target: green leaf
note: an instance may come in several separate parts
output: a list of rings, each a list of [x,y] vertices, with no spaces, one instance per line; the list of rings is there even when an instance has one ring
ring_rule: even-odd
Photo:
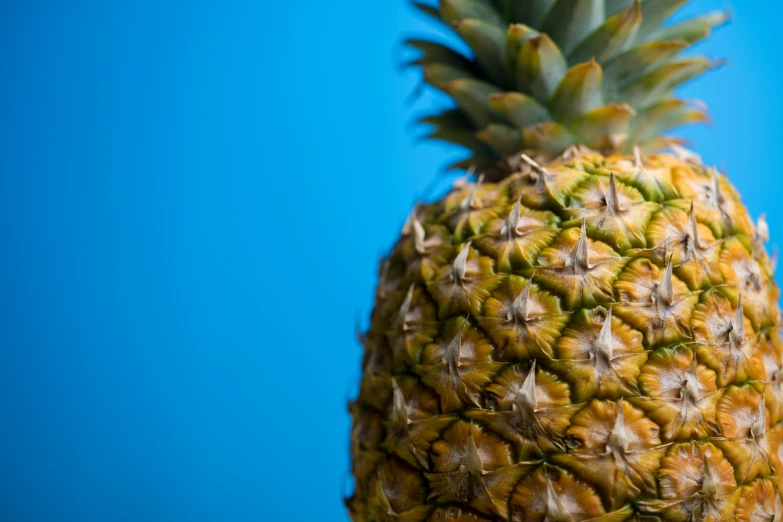
[[[537,36],[538,32],[526,25],[520,24],[511,24],[508,29],[506,36],[506,47],[505,51],[506,61],[506,69],[513,75],[517,69],[517,62],[518,56],[525,42],[530,38]]]
[[[476,79],[475,75],[465,68],[456,66],[439,63],[428,63],[422,65],[423,77],[425,82],[440,90],[445,91],[446,85],[454,81],[464,79]]]
[[[642,23],[637,35],[636,41],[639,43],[650,40],[652,35],[660,30],[666,20],[689,0],[644,0],[642,3]]]
[[[576,144],[577,140],[569,132],[566,128],[555,122],[550,121],[539,124],[523,129],[524,147],[527,149],[533,149],[553,157],[559,155],[571,145]]]
[[[410,38],[405,41],[405,44],[422,53],[419,57],[410,62],[410,65],[422,65],[432,63],[441,63],[464,68],[468,71],[472,66],[470,61],[462,55],[453,49],[439,43],[427,40],[415,39]]]
[[[586,114],[572,126],[572,130],[582,144],[599,149],[612,146],[612,141],[619,136],[626,138],[629,132],[630,124],[636,113],[631,107],[623,103],[616,103],[603,106],[593,110]]]
[[[605,0],[605,11],[608,16],[612,16],[623,10],[627,9],[630,6],[636,1],[634,0]]]
[[[704,110],[689,105],[681,100],[671,99],[657,103],[639,114],[633,121],[629,142],[633,144],[642,144],[660,136],[664,132],[674,127],[688,123],[701,122],[706,123],[710,121]]]
[[[505,57],[506,32],[495,25],[476,19],[465,19],[455,24],[456,30],[474,52],[476,60],[494,82],[500,84],[504,84],[506,76]]]
[[[515,154],[522,150],[523,146],[523,139],[522,132],[518,129],[495,123],[476,133],[477,138],[488,145],[501,157]]]
[[[709,36],[713,28],[721,25],[725,23],[730,19],[730,15],[725,12],[716,12],[695,18],[670,27],[665,28],[654,35],[657,40],[676,41],[682,41],[694,43]]]
[[[519,128],[521,128],[552,119],[548,110],[533,98],[518,92],[508,92],[504,93],[497,93],[490,96],[489,101],[490,107],[496,112],[504,116],[507,121]]]
[[[540,27],[547,15],[555,4],[556,0],[505,0],[505,15],[507,20],[516,23],[523,23],[533,27]]]
[[[464,129],[458,129],[441,126],[424,137],[427,139],[437,141],[442,141],[459,145],[468,149],[477,154],[485,154],[491,149],[487,145],[477,138],[472,131]]]
[[[464,79],[459,79],[448,83],[444,86],[444,90],[453,97],[459,107],[473,124],[478,128],[483,128],[494,122],[498,116],[491,108],[489,104],[490,95],[497,93],[500,89],[493,85],[478,80]]]
[[[428,18],[441,24],[445,25],[443,20],[440,15],[440,12],[437,7],[432,6],[420,1],[413,0],[409,3],[411,3],[412,7],[421,14]]]
[[[489,152],[488,147],[476,137],[474,129],[470,121],[457,108],[446,112],[425,117],[419,120],[420,122],[435,127],[425,138],[443,141],[457,144],[467,148],[478,154]]]
[[[679,138],[669,136],[665,137],[658,137],[639,143],[638,146],[642,153],[642,154],[649,155],[657,154],[661,151],[674,145],[684,146],[689,143],[685,140]],[[630,154],[633,149],[626,149],[622,150],[624,154]],[[669,199],[675,196],[667,196],[663,199]],[[664,188],[659,186],[659,191]]]
[[[558,0],[543,22],[542,31],[550,36],[567,55],[605,22],[604,0]]]
[[[668,98],[676,87],[694,77],[699,75],[716,66],[716,64],[702,57],[691,58],[679,60],[662,66],[646,74],[636,81],[619,91],[619,98],[639,110],[644,109],[664,98]]]
[[[602,87],[603,83],[603,73],[601,67],[594,61],[576,65],[569,70],[563,79],[550,103],[553,114],[560,120],[566,122],[575,121],[590,111],[603,105]]]
[[[464,19],[478,19],[500,26],[505,27],[506,23],[495,9],[482,0],[441,0],[440,11],[442,19],[448,23],[453,24]]]
[[[661,65],[675,56],[689,45],[685,42],[661,41],[655,41],[638,46],[615,58],[604,65],[604,81],[606,89],[613,91],[636,80],[651,69]]]
[[[437,126],[441,125],[456,128],[462,128],[473,131],[472,124],[459,109],[455,108],[419,118],[419,123]]]
[[[627,9],[611,17],[571,53],[568,58],[570,63],[580,63],[593,58],[601,64],[627,50],[632,43],[642,21],[640,5],[637,0]]]
[[[568,65],[558,46],[545,33],[527,40],[523,45],[517,59],[516,83],[519,88],[523,91],[531,94],[539,100],[548,100],[555,91],[567,72]]]

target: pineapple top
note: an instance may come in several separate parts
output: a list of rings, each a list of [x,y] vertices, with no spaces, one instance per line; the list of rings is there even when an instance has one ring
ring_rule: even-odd
[[[457,107],[421,119],[435,128],[429,137],[462,145],[471,151],[472,156],[455,167],[475,167],[491,179],[499,179],[516,169],[520,151],[552,157],[560,154],[571,145],[583,145],[606,152],[628,152],[634,145],[651,152],[675,141],[662,135],[674,126],[708,119],[703,108],[676,98],[674,88],[717,65],[704,57],[682,57],[682,51],[708,35],[713,27],[727,20],[726,13],[713,13],[665,27],[664,22],[689,0],[439,0],[439,7],[422,0],[413,0],[414,7],[457,33],[472,51],[469,56],[432,40],[409,39],[407,43],[421,53],[411,64],[422,67],[425,82],[453,97]]]

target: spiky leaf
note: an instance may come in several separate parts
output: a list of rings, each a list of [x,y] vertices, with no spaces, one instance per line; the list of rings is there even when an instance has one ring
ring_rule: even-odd
[[[455,24],[455,28],[460,35],[470,46],[474,52],[478,63],[492,80],[498,84],[503,84],[506,76],[505,50],[506,40],[506,32],[496,25],[477,19],[463,19]]]
[[[490,84],[476,80],[464,79],[460,79],[449,82],[444,86],[444,90],[454,98],[460,108],[466,115],[470,121],[479,128],[483,128],[492,123],[496,116],[494,112],[490,107],[489,100],[490,96],[498,92],[497,88]]]
[[[528,39],[538,35],[539,33],[530,27],[523,24],[513,24],[509,26],[506,36],[506,46],[505,51],[507,72],[508,70],[513,78],[517,69],[517,61],[520,52],[524,44]]]
[[[626,100],[628,104],[638,109],[646,108],[661,98],[669,97],[672,93],[674,88],[696,76],[714,67],[714,63],[704,58],[690,58],[676,61],[661,67],[645,75],[628,86],[620,90],[619,98]]]
[[[705,37],[713,27],[726,20],[724,13],[709,14],[673,25],[667,24],[667,19],[689,0],[427,0],[414,0],[415,7],[429,17],[436,15],[468,45],[469,51],[449,51],[446,46],[434,41],[411,40],[410,45],[420,52],[412,63],[423,68],[425,82],[456,97],[457,106],[471,123],[474,136],[478,133],[495,144],[493,149],[505,151],[516,139],[500,139],[499,126],[488,130],[492,124],[515,127],[522,133],[521,150],[532,151],[541,146],[547,154],[564,152],[556,148],[574,143],[589,144],[606,152],[625,150],[637,145],[649,151],[677,140],[654,134],[679,123],[701,121],[696,112],[685,110],[670,114],[659,110],[649,110],[673,99],[678,85],[716,66],[702,58],[683,58],[679,55],[691,44]],[[492,166],[487,175],[497,178],[516,168],[515,160],[491,153],[474,162]],[[592,60],[604,70],[602,85],[596,72],[579,76],[580,66]],[[495,108],[487,95],[503,92],[503,98],[495,98]],[[627,107],[642,113],[628,120]],[[511,97],[512,92],[528,98]]]
[[[440,5],[440,12],[442,17],[447,23],[452,24],[464,19],[477,19],[500,26],[505,25],[499,13],[485,2],[481,0],[441,0]]]
[[[522,132],[518,129],[500,124],[491,124],[485,129],[476,134],[477,138],[488,145],[499,155],[503,157],[513,154],[522,149],[523,141]]]
[[[564,54],[569,54],[581,42],[602,25],[605,19],[604,0],[558,0],[543,23],[542,31],[548,34],[563,50]]]
[[[568,58],[571,63],[578,63],[593,59],[601,64],[623,52],[632,44],[641,22],[641,9],[639,3],[635,2],[628,8],[610,18],[571,53]]]
[[[554,93],[568,70],[568,65],[564,56],[552,40],[545,33],[535,37],[527,39],[523,45],[517,60],[517,69],[516,73],[517,85],[540,100],[548,100]]]
[[[559,85],[550,105],[554,115],[563,121],[568,122],[576,120],[581,116],[603,105],[603,95],[602,91],[603,79],[603,71],[596,61],[591,61],[574,66],[569,70]]]
[[[644,0],[642,3],[642,23],[637,36],[638,41],[643,41],[656,32],[660,31],[663,24],[669,17],[685,4],[689,0]]]
[[[657,41],[640,45],[622,54],[604,65],[604,74],[606,85],[616,89],[632,82],[651,69],[661,65],[675,56],[689,45],[685,42]]]
[[[656,34],[656,38],[665,41],[682,41],[694,43],[708,37],[714,27],[724,24],[729,18],[729,14],[725,12],[717,12],[685,21],[670,27],[665,28]]]
[[[489,101],[490,107],[505,117],[505,119],[519,128],[523,128],[538,123],[545,121],[551,118],[548,110],[532,97],[516,92],[508,92],[506,93],[499,93],[491,95]]]
[[[505,5],[505,10],[507,19],[516,23],[524,23],[532,26],[541,27],[543,21],[546,15],[550,12],[556,1],[557,0],[503,0]]]

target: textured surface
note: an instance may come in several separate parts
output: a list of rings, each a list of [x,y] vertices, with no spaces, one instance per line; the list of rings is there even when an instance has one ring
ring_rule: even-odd
[[[765,222],[755,227],[726,178],[684,156],[610,157],[570,150],[564,157],[543,168],[529,160],[519,173],[497,184],[459,183],[442,201],[416,208],[382,269],[371,328],[365,336],[364,374],[358,399],[350,408],[354,420],[352,447],[356,492],[348,502],[354,520],[493,520],[542,521],[625,520],[637,516],[656,516],[664,520],[780,520],[781,508],[777,492],[783,412],[778,292],[771,278],[772,265],[762,246],[768,235]]]
[[[571,145],[580,143],[601,151],[630,150],[634,144],[650,151],[657,151],[668,141],[662,135],[674,126],[707,120],[702,106],[676,98],[674,88],[714,67],[716,63],[700,56],[681,56],[686,48],[709,35],[711,28],[726,21],[726,13],[717,12],[667,26],[663,23],[689,0],[441,0],[433,3],[414,1],[414,6],[437,25],[449,27],[467,46],[468,52],[448,46],[438,40],[412,39],[407,41],[419,54],[411,63],[422,69],[423,81],[453,98],[457,107],[424,117],[421,121],[433,127],[430,137],[462,145],[471,151],[472,157],[459,165],[478,165],[489,179],[499,179],[517,166],[505,164],[509,158],[517,159],[519,150],[532,150],[555,157]]]

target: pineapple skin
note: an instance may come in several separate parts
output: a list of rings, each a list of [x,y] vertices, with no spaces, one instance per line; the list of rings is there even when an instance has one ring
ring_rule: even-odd
[[[347,503],[353,521],[585,521],[664,520],[668,521],[781,520],[782,510],[778,489],[783,457],[783,348],[773,264],[763,246],[769,235],[763,219],[755,226],[729,181],[690,155],[607,156],[575,147],[543,166],[526,157],[516,173],[498,183],[460,181],[441,201],[417,206],[382,268],[370,329],[361,337],[365,349],[359,396],[349,407],[352,416],[351,449],[355,491]]]

